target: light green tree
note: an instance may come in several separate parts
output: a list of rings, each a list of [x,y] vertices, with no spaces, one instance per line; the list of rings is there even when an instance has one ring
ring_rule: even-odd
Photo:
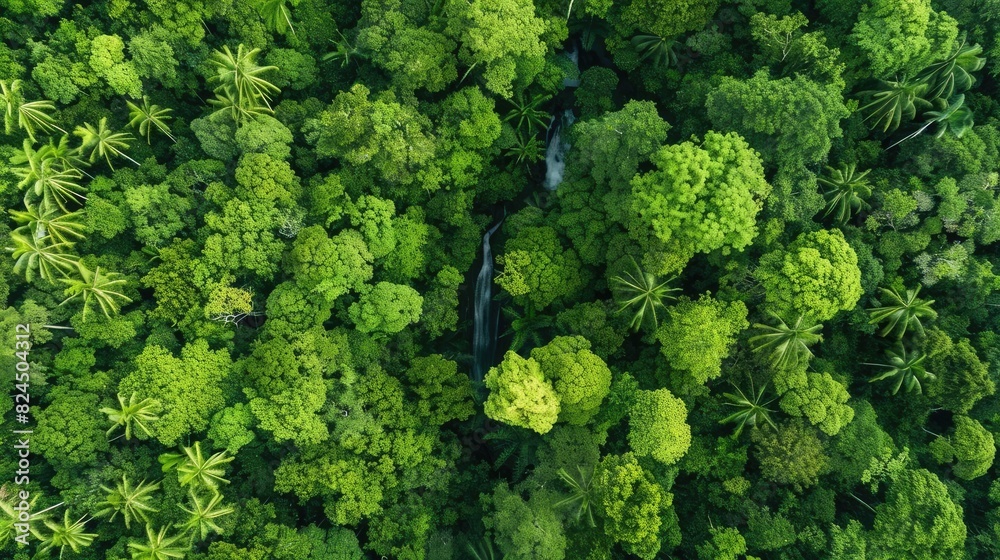
[[[963,519],[963,508],[953,501],[946,486],[932,473],[924,469],[903,470],[889,486],[884,503],[877,506],[869,546],[869,558],[880,560],[911,558],[915,560],[934,560],[942,558],[965,558],[964,548],[967,532]]]
[[[713,298],[708,294],[704,294],[697,300],[692,300],[682,295],[678,303],[669,309],[669,317],[656,332],[656,337],[661,344],[661,351],[673,369],[685,371],[692,384],[699,385],[720,375],[722,362],[728,355],[738,333],[748,327],[746,306],[742,301],[724,302]]]
[[[380,281],[369,291],[363,293],[357,302],[352,304],[348,311],[350,317],[359,331],[366,332],[398,333],[409,325],[418,321],[421,314],[423,299],[415,289],[409,286]]]
[[[790,415],[804,417],[811,423],[829,436],[834,436],[854,418],[854,410],[846,404],[850,397],[846,388],[828,373],[811,373],[806,376],[807,384],[803,387],[793,387],[784,394],[780,402],[781,409]]]
[[[515,426],[527,428],[543,434],[549,431],[559,416],[560,406],[558,397],[551,383],[546,380],[538,362],[531,358],[526,359],[513,352],[508,351],[499,365],[491,368],[483,379],[490,392],[484,406],[484,412],[488,417]]]
[[[684,402],[665,389],[658,389],[654,391],[642,390],[636,395],[629,414],[629,430],[628,437],[629,447],[637,457],[650,456],[661,463],[668,465],[675,463],[685,454],[691,443],[691,427],[686,423],[687,409]]]
[[[604,520],[603,528],[606,535],[620,544],[625,551],[646,560],[652,560],[660,550],[661,544],[659,531],[663,523],[662,514],[672,503],[673,496],[667,492],[654,480],[653,476],[640,465],[634,454],[627,453],[623,455],[606,455],[599,464],[594,475],[595,497],[599,513]]]
[[[800,234],[794,241],[783,248],[777,249],[762,256],[755,274],[765,289],[765,309],[781,316],[802,316],[809,321],[825,321],[835,316],[840,310],[851,310],[862,296],[861,277],[857,255],[839,230],[819,230]]]
[[[545,378],[551,382],[560,403],[559,420],[578,425],[587,424],[598,411],[611,386],[611,371],[603,360],[590,350],[591,343],[581,336],[557,336],[544,346],[534,348],[531,353],[531,358],[537,361]]]
[[[862,5],[857,21],[849,38],[867,58],[868,68],[876,78],[885,79],[896,75],[913,76],[938,58],[944,58],[953,50],[958,33],[958,23],[944,12],[935,12],[929,0],[875,0]]]
[[[447,19],[445,33],[460,43],[459,60],[470,69],[480,66],[486,81],[486,88],[492,92],[509,99],[513,97],[516,83],[519,89],[526,88],[543,69],[547,45],[541,38],[546,29],[546,22],[535,14],[535,5],[529,0],[483,0],[459,1],[451,0],[444,3],[444,13]]]
[[[655,169],[633,179],[626,226],[632,238],[639,242],[646,252],[643,264],[649,273],[667,274],[679,271],[695,254],[721,250],[723,254],[742,250],[757,236],[756,217],[771,187],[765,180],[760,156],[736,133],[723,134],[708,131],[700,145],[690,141],[664,147],[650,157]]]

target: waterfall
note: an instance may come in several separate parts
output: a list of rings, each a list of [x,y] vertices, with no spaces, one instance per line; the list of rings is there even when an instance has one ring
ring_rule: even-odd
[[[496,332],[496,324],[490,320],[492,316],[492,290],[494,266],[490,242],[490,238],[501,224],[502,220],[490,228],[483,236],[483,263],[476,280],[474,296],[473,374],[473,381],[481,382],[488,368],[492,366]]]
[[[562,181],[565,169],[565,156],[570,147],[569,143],[563,139],[563,130],[572,125],[575,119],[572,109],[566,109],[558,121],[554,115],[547,135],[548,141],[546,151],[546,174],[544,182],[544,189],[554,191]]]

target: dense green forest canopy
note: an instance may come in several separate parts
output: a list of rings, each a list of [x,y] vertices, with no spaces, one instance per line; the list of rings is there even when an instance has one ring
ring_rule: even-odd
[[[1000,488],[993,467],[1000,421],[1000,103],[1000,0],[98,0],[0,0],[0,248],[0,375],[11,398],[0,399],[0,557],[106,560],[593,560],[682,558],[696,560],[956,560],[1000,557]],[[494,336],[473,347],[475,326]]]

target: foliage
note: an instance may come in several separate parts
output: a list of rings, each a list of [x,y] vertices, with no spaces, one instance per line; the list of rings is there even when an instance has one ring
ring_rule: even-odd
[[[887,300],[887,304],[869,309],[872,324],[888,322],[879,335],[886,336],[895,331],[897,340],[903,338],[908,327],[922,335],[924,331],[921,318],[933,319],[937,317],[937,313],[930,307],[934,300],[924,300],[917,297],[922,286],[918,285],[914,290],[905,290],[905,296],[899,293],[895,288],[881,289]]]
[[[491,392],[484,406],[484,411],[488,417],[513,425],[531,429],[543,434],[549,431],[557,420],[560,410],[558,397],[551,383],[545,379],[540,366],[533,358],[525,359],[513,352],[507,352],[499,365],[490,369],[484,379],[486,386]]]
[[[826,217],[836,212],[835,218],[836,222],[842,225],[846,223],[854,212],[861,210],[869,206],[864,199],[871,196],[872,192],[869,184],[865,178],[869,175],[869,170],[859,173],[855,173],[857,167],[853,164],[842,164],[838,170],[827,166],[827,176],[821,176],[817,178],[817,182],[824,186],[823,194],[827,202],[827,208],[822,217]]]
[[[772,313],[772,317],[779,323],[775,326],[756,323],[752,327],[764,330],[764,334],[757,335],[749,339],[755,352],[769,351],[769,358],[775,368],[793,370],[808,364],[813,355],[808,347],[823,340],[821,324],[809,324],[801,314],[791,327],[778,316]]]
[[[996,386],[999,375],[1000,105],[997,98],[1000,0],[819,0],[809,5],[778,0],[112,0],[0,0],[0,202],[9,221],[0,227],[0,361],[9,394],[0,400],[0,472],[0,558],[255,560],[741,559],[925,560],[1000,557],[1000,484],[991,484],[1000,419]],[[472,353],[471,331],[492,333],[488,351]],[[490,299],[473,298],[476,276],[494,284]]]
[[[679,271],[694,254],[720,250],[724,254],[741,251],[752,241],[756,234],[755,218],[762,206],[762,200],[770,191],[757,153],[738,135],[708,132],[699,146],[692,142],[663,147],[651,157],[656,170],[633,178],[628,224],[629,233],[648,251],[643,264],[651,268],[654,255],[662,255],[656,261],[663,263],[650,271],[659,274]]]
[[[674,369],[685,371],[695,384],[701,384],[720,375],[723,360],[728,356],[737,334],[750,325],[746,320],[747,310],[742,301],[725,302],[712,298],[710,294],[704,294],[696,301],[683,296],[676,305],[669,309],[669,318],[655,333],[661,344],[661,351]]]
[[[686,423],[687,410],[683,402],[665,389],[659,389],[655,391],[641,391],[636,395],[629,418],[630,429],[628,436],[629,447],[636,456],[642,457],[647,455],[666,465],[674,463],[683,456],[690,444],[691,438],[690,426]]]
[[[781,484],[788,484],[798,492],[818,483],[819,477],[827,467],[829,459],[824,452],[822,444],[814,429],[801,421],[791,421],[782,424],[776,431],[757,430],[752,433],[755,452],[760,465],[762,475],[765,479]]]
[[[862,295],[857,255],[839,230],[819,230],[801,234],[784,249],[779,249],[764,255],[756,271],[756,276],[765,289],[767,308],[778,315],[790,316],[801,315],[810,320],[825,321],[835,316],[839,311],[852,309]]]
[[[655,330],[659,325],[658,310],[662,315],[667,310],[663,301],[677,299],[669,294],[680,290],[668,286],[676,277],[671,277],[661,281],[657,276],[643,271],[635,261],[631,259],[632,268],[611,278],[612,289],[619,304],[619,312],[632,311],[631,325],[632,329],[638,331],[640,327]]]
[[[826,435],[834,436],[854,418],[854,410],[845,403],[850,396],[846,388],[828,373],[811,373],[807,375],[807,383],[805,387],[791,389],[783,395],[780,404],[782,410],[792,416],[803,416],[813,425],[818,426]]]
[[[725,405],[735,407],[737,411],[721,420],[722,423],[734,423],[738,424],[734,433],[734,437],[738,438],[745,426],[749,425],[753,428],[762,427],[766,424],[772,428],[778,429],[771,417],[773,410],[766,408],[774,400],[763,402],[766,385],[755,391],[752,386],[748,396],[739,387],[735,387],[736,393],[723,393],[727,401]]]
[[[916,391],[922,393],[922,382],[935,379],[935,375],[924,368],[923,363],[927,356],[917,351],[907,351],[905,347],[901,345],[886,350],[885,354],[889,359],[889,364],[867,364],[887,368],[886,371],[870,379],[869,383],[888,379],[895,382],[892,392],[893,395],[897,394],[900,388],[905,386],[906,392]]]
[[[939,558],[943,556],[964,556],[962,544],[965,539],[967,530],[962,520],[962,507],[956,504],[949,495],[946,487],[935,475],[924,469],[906,470],[889,486],[885,502],[876,508],[872,537],[869,541],[874,558],[889,558],[907,555],[919,559]]]

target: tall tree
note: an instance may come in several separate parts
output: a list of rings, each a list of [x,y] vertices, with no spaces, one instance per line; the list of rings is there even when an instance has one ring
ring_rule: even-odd
[[[154,532],[153,528],[146,524],[146,542],[129,541],[128,545],[132,560],[159,560],[182,559],[186,556],[191,547],[182,545],[183,535],[167,536],[167,527],[161,528],[158,532]]]
[[[241,122],[246,116],[259,112],[262,107],[270,113],[272,96],[280,92],[279,88],[265,79],[262,75],[278,68],[274,66],[259,66],[255,60],[261,51],[257,48],[249,49],[240,43],[235,54],[225,44],[221,50],[213,51],[210,61],[217,73],[209,79],[219,84],[215,91],[222,110],[230,110],[235,122]]]
[[[61,559],[67,547],[75,553],[79,553],[82,549],[90,546],[99,534],[93,533],[85,533],[86,516],[82,517],[76,521],[71,521],[69,510],[65,509],[62,523],[47,520],[44,524],[51,532],[47,534],[39,532],[34,533],[42,544],[38,551],[45,553],[55,548],[59,549],[59,556]]]
[[[192,540],[196,537],[203,541],[212,533],[220,534],[224,531],[217,523],[218,519],[235,512],[234,508],[226,506],[221,506],[222,495],[216,492],[207,498],[201,496],[193,490],[189,494],[191,510],[181,505],[181,510],[188,514],[186,520],[174,526],[192,534]]]
[[[870,324],[886,323],[880,334],[886,336],[896,331],[896,339],[902,339],[908,329],[921,335],[925,334],[921,319],[934,319],[938,315],[931,307],[935,300],[924,300],[917,297],[921,288],[919,284],[914,290],[905,289],[905,295],[900,293],[896,288],[880,288],[887,302],[868,310],[871,315]]]
[[[141,106],[135,104],[130,101],[126,102],[130,112],[129,116],[130,118],[129,125],[138,128],[139,133],[146,136],[148,145],[150,142],[150,136],[153,129],[158,130],[172,140],[176,142],[176,138],[171,134],[170,128],[167,122],[170,118],[167,114],[173,110],[169,108],[162,108],[157,105],[149,103],[148,97],[143,96]]]
[[[107,117],[102,117],[97,126],[85,122],[83,126],[78,126],[73,132],[83,140],[80,149],[81,153],[90,151],[89,160],[93,164],[99,157],[104,157],[112,171],[111,156],[122,157],[126,158],[137,166],[141,165],[123,152],[129,147],[128,141],[133,137],[127,133],[114,133],[107,125]]]
[[[113,521],[120,512],[128,529],[132,521],[141,521],[149,524],[148,514],[159,511],[150,504],[152,498],[151,494],[160,488],[159,483],[147,484],[145,480],[134,486],[128,481],[127,475],[123,475],[121,480],[113,489],[102,485],[101,489],[107,493],[104,501],[100,504],[101,508],[94,515],[99,518],[110,514],[109,521]]]
[[[102,272],[99,266],[92,271],[80,261],[76,261],[76,270],[78,276],[58,279],[67,286],[63,294],[67,296],[60,305],[79,299],[82,301],[82,314],[85,319],[92,305],[96,303],[107,318],[119,312],[121,302],[128,303],[133,300],[119,291],[126,281],[119,273],[111,272]]]
[[[159,403],[149,397],[138,401],[134,391],[127,401],[122,394],[116,395],[119,403],[119,408],[104,407],[100,411],[108,416],[113,425],[108,431],[108,436],[120,427],[124,427],[124,435],[127,441],[131,439],[133,423],[148,436],[152,437],[150,430],[143,422],[154,422],[159,418],[155,411],[159,408]]]

